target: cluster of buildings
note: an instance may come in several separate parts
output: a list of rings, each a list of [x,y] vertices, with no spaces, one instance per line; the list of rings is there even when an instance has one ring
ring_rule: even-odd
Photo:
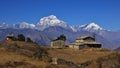
[[[77,49],[91,48],[101,48],[102,46],[102,44],[95,41],[95,38],[88,36],[82,36],[78,38],[77,38],[74,43],[68,45],[67,47]],[[66,47],[65,44],[65,40],[60,39],[56,39],[56,40],[51,41],[51,47],[54,48],[61,48]],[[9,36],[8,34],[6,40],[11,41],[11,40],[15,40],[15,38],[14,33],[10,33]]]
[[[78,49],[91,48],[101,48],[102,46],[103,45],[95,41],[95,38],[88,36],[82,36],[78,38],[77,38],[75,42],[76,43],[69,44],[68,47],[71,48]],[[56,47],[58,48],[65,47],[65,41],[63,40],[53,40],[51,43],[51,47],[55,48],[53,47],[57,48]]]

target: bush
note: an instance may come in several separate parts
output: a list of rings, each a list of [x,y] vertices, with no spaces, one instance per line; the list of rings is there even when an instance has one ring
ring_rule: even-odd
[[[18,41],[25,41],[25,36],[23,34],[19,34],[18,37]]]
[[[59,36],[59,38],[58,36],[56,40],[61,40],[66,41],[66,36],[63,34]]]
[[[32,38],[27,37],[27,42],[34,42],[30,39]]]
[[[39,59],[44,57],[47,56],[47,51],[46,50],[42,48],[38,48],[33,55],[33,57],[38,58]]]

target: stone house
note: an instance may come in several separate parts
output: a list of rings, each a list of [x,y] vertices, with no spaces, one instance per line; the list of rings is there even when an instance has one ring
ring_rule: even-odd
[[[65,45],[65,41],[63,40],[53,40],[51,43],[51,47],[59,48],[60,47],[64,47]]]
[[[7,41],[11,41],[15,40],[15,37],[13,32],[11,32],[11,33],[7,35],[6,39]]]
[[[81,36],[80,38],[76,39],[75,43],[69,45],[69,48],[81,49],[86,48],[101,48],[101,44],[96,42],[95,43],[95,38],[88,36]]]

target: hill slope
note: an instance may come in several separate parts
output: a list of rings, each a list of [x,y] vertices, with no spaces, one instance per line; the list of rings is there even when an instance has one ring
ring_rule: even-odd
[[[86,68],[100,68],[100,67],[104,68],[108,67],[109,68],[118,68],[120,65],[120,53],[113,51],[107,50],[102,48],[100,49],[93,49],[95,48],[89,49],[78,50],[66,48],[60,49],[55,49],[48,47],[40,46],[35,43],[24,42],[16,41],[8,42],[10,41],[6,41],[4,42],[0,42],[0,61],[0,68],[34,68],[32,67],[37,68],[82,68],[88,67]],[[58,59],[57,62],[58,63],[57,65],[53,65],[51,62],[52,58],[56,58]]]
[[[120,51],[120,47],[119,47],[114,50],[119,51]]]
[[[34,58],[34,54],[36,51],[36,49],[41,48],[39,46],[33,43],[20,42],[16,41],[12,42],[5,41],[7,42],[1,42],[0,45],[0,58],[1,56],[0,61],[0,68],[31,68],[35,67],[33,68],[45,67],[47,63],[47,62],[36,60],[35,56]]]
[[[70,62],[72,62],[79,66],[80,66],[80,68],[84,67],[91,68],[118,68],[120,65],[120,53],[119,53],[112,51],[111,51],[104,49],[100,48],[102,49],[95,49],[93,48],[91,49],[76,50],[72,49],[61,49],[63,50],[59,49],[53,49],[49,51],[51,56],[54,57],[60,58],[66,60]]]

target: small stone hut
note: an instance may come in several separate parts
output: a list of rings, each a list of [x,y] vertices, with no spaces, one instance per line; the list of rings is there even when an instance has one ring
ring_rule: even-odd
[[[8,34],[6,39],[7,41],[11,41],[15,40],[15,37],[13,32],[9,33],[11,34]]]
[[[53,40],[51,43],[51,47],[56,47],[57,48],[66,46],[65,45],[65,41],[63,40]]]
[[[75,43],[69,45],[70,48],[80,49],[87,48],[101,48],[102,45],[99,43],[95,42],[95,38],[88,36],[81,36],[80,38],[76,39]]]

